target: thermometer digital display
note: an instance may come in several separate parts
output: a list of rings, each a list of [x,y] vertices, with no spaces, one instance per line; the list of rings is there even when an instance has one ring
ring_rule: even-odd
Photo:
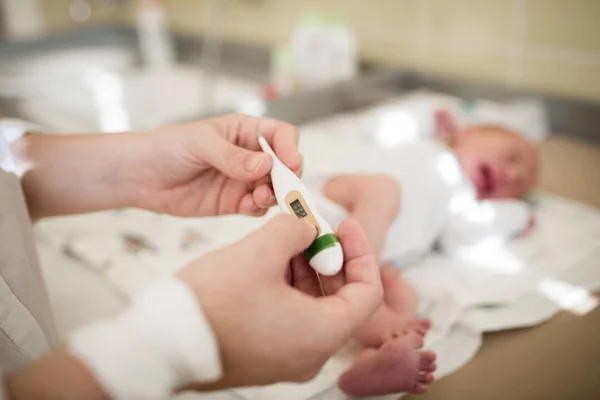
[[[301,200],[295,200],[289,205],[291,206],[293,211],[297,217],[302,218],[306,217],[308,215],[302,205],[300,201]]]

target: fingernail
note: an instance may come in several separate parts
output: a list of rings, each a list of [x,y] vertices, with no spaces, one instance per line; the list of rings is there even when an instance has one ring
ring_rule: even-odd
[[[245,164],[244,166],[247,171],[253,173],[257,172],[261,165],[265,160],[266,158],[264,154],[257,154],[250,156],[245,160]]]
[[[296,153],[295,160],[296,158],[296,164],[298,165],[298,169],[302,167],[303,161],[303,157],[300,153]]]
[[[314,229],[315,238],[318,237],[319,233],[319,232],[318,228],[311,223],[309,223]]]
[[[268,201],[268,204],[272,204],[276,202],[276,197],[273,195],[271,195]]]

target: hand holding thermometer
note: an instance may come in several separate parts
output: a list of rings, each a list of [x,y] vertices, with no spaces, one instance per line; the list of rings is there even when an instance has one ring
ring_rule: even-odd
[[[299,178],[279,160],[265,139],[258,133],[258,141],[263,151],[271,155],[273,159],[273,166],[271,170],[272,183],[277,201],[282,211],[289,214],[294,215],[316,227],[317,235],[312,244],[304,251],[304,255],[310,266],[317,272],[323,275],[334,275],[340,271],[343,265],[343,255],[342,248],[332,229],[316,209],[315,205],[316,201],[313,196]]]

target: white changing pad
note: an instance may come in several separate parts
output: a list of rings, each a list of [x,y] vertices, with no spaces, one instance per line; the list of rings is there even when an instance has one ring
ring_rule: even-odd
[[[421,296],[420,313],[433,319],[433,326],[425,345],[438,353],[437,378],[447,375],[468,362],[476,353],[481,343],[483,332],[533,325],[548,319],[562,308],[582,312],[595,305],[595,300],[588,291],[600,288],[600,272],[596,261],[600,255],[600,211],[550,195],[542,194],[537,199],[537,228],[533,234],[503,247],[496,247],[492,244],[454,259],[433,254],[405,272],[405,276],[413,282]],[[41,252],[42,267],[48,279],[59,328],[66,332],[93,318],[114,313],[150,282],[166,274],[171,274],[188,262],[214,249],[237,240],[261,225],[277,211],[259,219],[241,217],[182,219],[134,210],[122,210],[43,221],[37,228]],[[358,349],[350,345],[331,360],[314,380],[305,384],[282,384],[261,388],[252,388],[207,395],[185,395],[186,399],[214,398],[225,399],[346,399],[336,387],[337,377],[350,363]],[[340,137],[354,128],[348,119],[340,118],[326,129]],[[312,164],[310,158],[323,159],[310,154],[306,150],[329,152],[337,147],[322,146],[303,150],[308,168],[323,168],[327,166]],[[323,131],[323,126],[309,127],[304,132]],[[324,137],[319,137],[319,143],[324,144]],[[100,300],[94,301],[91,292]]]
[[[533,325],[548,319],[562,308],[582,312],[595,305],[595,299],[586,291],[600,289],[600,273],[596,261],[600,255],[600,211],[544,193],[539,196],[536,208],[538,226],[533,234],[501,248],[486,249],[489,258],[450,259],[434,254],[405,272],[405,276],[415,284],[421,296],[421,314],[432,318],[434,324],[425,346],[438,352],[438,378],[449,374],[470,360],[479,348],[483,332]],[[172,273],[187,262],[227,243],[234,241],[260,226],[277,211],[261,219],[242,217],[183,219],[134,210],[123,210],[43,221],[37,228],[44,271],[49,277],[50,290],[62,331],[71,329],[95,317],[110,314],[107,310],[92,299],[82,285],[90,285],[84,279],[73,280],[77,267],[82,275],[94,275],[118,295],[112,294],[123,304],[151,281],[163,275]],[[287,384],[236,391],[237,395],[249,399],[305,399],[321,393],[317,398],[345,398],[335,387],[336,378],[350,362],[351,348],[332,360],[315,380],[303,385]],[[70,282],[79,285],[78,291],[64,290],[66,285],[56,274],[60,271],[65,272],[65,266],[55,269],[57,264],[65,262],[64,250],[78,257],[80,261],[70,260]],[[144,241],[142,248],[126,249],[123,237]],[[63,290],[52,289],[59,281]],[[110,304],[111,313],[117,308]]]

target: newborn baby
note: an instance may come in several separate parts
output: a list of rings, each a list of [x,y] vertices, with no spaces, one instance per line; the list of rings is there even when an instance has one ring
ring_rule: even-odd
[[[434,356],[428,351],[415,358],[415,334],[423,336],[429,328],[429,321],[416,319],[416,292],[401,277],[397,269],[414,262],[437,246],[443,251],[452,253],[487,240],[507,240],[526,231],[532,222],[528,206],[520,200],[535,184],[537,173],[537,153],[533,145],[517,133],[497,126],[476,126],[454,133],[446,142],[426,141],[390,149],[342,148],[327,169],[335,173],[327,177],[315,176],[307,178],[307,183],[316,196],[320,212],[334,226],[349,215],[360,221],[373,249],[380,258],[384,300],[382,307],[356,335],[356,339],[367,348],[362,356],[339,380],[340,389],[351,395],[373,395],[405,391],[424,392],[433,379],[431,372],[435,369]]]

